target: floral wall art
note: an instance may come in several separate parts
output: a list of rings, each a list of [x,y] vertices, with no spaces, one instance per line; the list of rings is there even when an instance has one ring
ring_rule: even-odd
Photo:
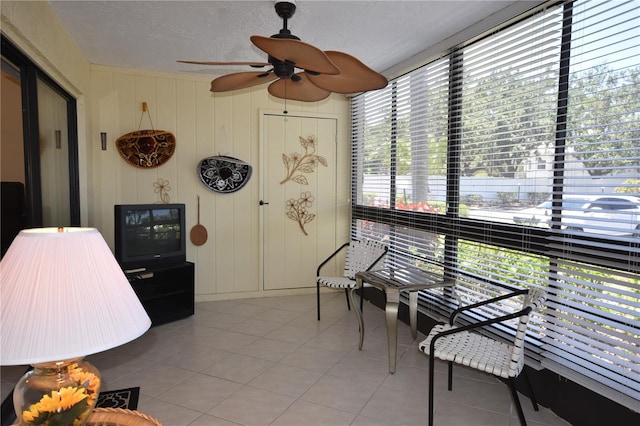
[[[316,165],[320,164],[326,167],[328,166],[326,159],[321,156],[316,154],[316,141],[315,136],[311,136],[306,139],[300,136],[300,143],[304,150],[304,153],[293,152],[290,156],[283,153],[282,159],[286,169],[286,177],[279,183],[284,184],[291,180],[303,185],[308,185],[308,180],[302,173],[314,173]]]
[[[304,225],[314,220],[315,214],[309,212],[308,210],[313,204],[314,198],[309,191],[301,192],[299,199],[291,198],[286,202],[286,214],[288,218],[297,222],[304,235],[308,235],[305,229]]]
[[[308,185],[309,182],[305,174],[310,174],[315,172],[317,166],[321,165],[327,167],[329,166],[325,157],[316,154],[317,144],[315,135],[307,138],[300,136],[299,140],[304,152],[295,152],[290,155],[283,153],[282,157],[286,172],[286,177],[280,182],[281,186],[290,181],[296,182],[301,185]],[[304,226],[315,219],[316,215],[309,211],[315,198],[310,191],[303,191],[298,199],[292,198],[286,201],[285,209],[285,213],[288,218],[298,223],[299,227],[306,237],[308,234]]]
[[[166,204],[170,203],[170,199],[169,192],[171,189],[169,181],[161,178],[158,178],[153,184],[154,188],[154,192],[158,194],[160,198],[159,203]]]

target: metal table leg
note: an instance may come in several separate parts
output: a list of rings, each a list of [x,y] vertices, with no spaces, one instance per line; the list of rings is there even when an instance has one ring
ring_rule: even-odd
[[[397,321],[399,302],[399,291],[387,291],[386,296],[385,313],[388,339],[389,361],[389,372],[393,374],[396,368],[397,344]]]
[[[389,371],[392,375],[396,371],[397,348],[397,327],[400,291],[409,291],[409,315],[412,337],[417,340],[417,315],[418,291],[430,288],[441,287],[452,287],[454,282],[445,281],[440,276],[415,267],[406,268],[389,268],[355,273],[357,286],[349,294],[351,304],[355,307],[360,329],[360,337],[359,348],[362,349],[364,334],[364,325],[362,315],[362,311],[357,308],[353,301],[353,291],[360,287],[366,282],[384,292],[386,298],[385,309],[385,315],[387,330],[389,358]]]
[[[350,303],[354,310],[356,314],[359,326],[359,334],[360,332],[359,341],[359,350],[361,350],[363,345],[364,333],[364,325],[362,313],[360,310],[360,304],[354,303],[353,295],[354,291],[358,288],[362,288],[362,279],[356,279],[356,286],[349,289],[348,295],[349,297]]]
[[[409,291],[409,312],[410,322],[412,337],[415,340],[417,337],[417,311],[418,291]]]

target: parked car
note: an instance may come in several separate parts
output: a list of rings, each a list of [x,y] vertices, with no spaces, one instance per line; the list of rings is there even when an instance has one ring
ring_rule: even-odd
[[[591,233],[619,236],[630,235],[640,236],[640,197],[630,196],[603,196],[601,197],[596,197],[583,205],[580,213],[564,218],[562,224],[563,228]]]
[[[564,197],[562,207],[562,229],[615,236],[633,235],[640,236],[640,196],[606,195],[604,196],[582,197]],[[548,200],[533,208],[524,210],[515,214],[513,218],[515,223],[537,226],[549,226],[552,213],[552,201]]]
[[[547,200],[535,207],[522,210],[514,214],[513,221],[518,224],[548,227],[550,224],[552,212],[552,200]],[[563,197],[562,206],[563,214],[567,214],[571,211],[579,212],[582,208],[589,200],[587,197],[581,196],[569,196],[571,195]]]

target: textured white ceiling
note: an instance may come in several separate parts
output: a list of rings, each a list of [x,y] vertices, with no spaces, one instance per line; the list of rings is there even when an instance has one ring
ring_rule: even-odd
[[[232,72],[252,70],[247,67],[182,65],[176,60],[215,61],[255,61],[266,62],[266,54],[254,47],[248,38],[252,35],[270,36],[282,29],[282,20],[276,15],[273,0],[248,1],[66,1],[50,0],[53,9],[91,63],[97,64],[184,74],[216,76]],[[513,1],[346,1],[298,0],[296,14],[288,21],[288,28],[303,41],[324,50],[338,50],[351,54],[378,72],[382,72],[510,5]],[[521,2],[533,4],[540,2]]]

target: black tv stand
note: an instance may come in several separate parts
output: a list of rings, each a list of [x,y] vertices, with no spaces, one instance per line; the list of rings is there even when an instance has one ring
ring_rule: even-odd
[[[147,268],[133,272],[124,272],[152,322],[152,326],[163,324],[185,318],[194,314],[194,301],[195,297],[194,286],[194,264],[190,262],[185,262],[159,267]]]

